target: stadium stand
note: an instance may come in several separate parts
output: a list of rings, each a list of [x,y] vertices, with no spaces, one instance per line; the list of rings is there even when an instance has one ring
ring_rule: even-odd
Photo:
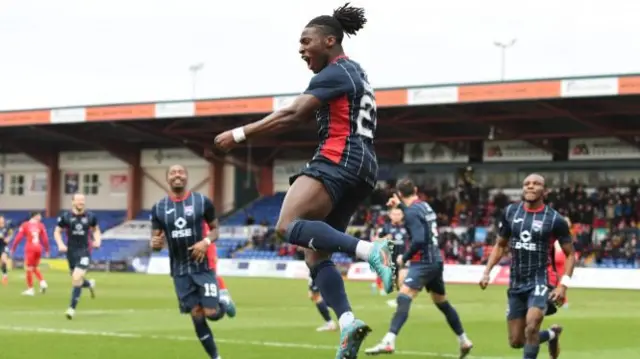
[[[636,268],[640,266],[640,225],[640,202],[637,182],[633,180],[621,186],[614,186],[605,183],[588,189],[583,185],[565,186],[549,189],[548,202],[571,220],[575,237],[575,244],[581,265],[611,268]],[[426,184],[420,185],[420,195],[432,205],[437,212],[441,229],[440,246],[444,257],[449,264],[484,264],[495,240],[495,220],[505,206],[517,198],[504,193],[517,193],[518,189],[502,190],[485,186],[469,185],[462,181],[455,187],[443,186],[439,188]],[[302,259],[300,254],[292,247],[277,240],[271,229],[278,216],[285,193],[276,193],[275,195],[259,198],[246,207],[227,216],[223,222],[223,226],[242,228],[242,232],[225,237],[224,232],[218,243],[218,254],[220,258],[286,260]],[[365,238],[370,238],[373,231],[387,220],[383,203],[390,194],[393,181],[388,181],[386,187],[379,187],[370,199],[370,204],[361,208],[352,219],[353,234]],[[143,241],[117,238],[104,240],[102,247],[92,254],[97,261],[123,261],[148,252],[147,243]],[[124,211],[96,211],[103,232],[122,223],[125,217]],[[29,216],[27,211],[5,211],[3,214],[15,228]],[[45,218],[44,223],[52,240],[57,218]],[[352,258],[338,252],[333,259],[340,264],[351,264]],[[149,218],[149,211],[142,211],[134,218],[145,221]],[[55,242],[51,240],[51,257],[59,256]],[[23,259],[22,243],[15,252],[15,259]],[[166,250],[158,255],[166,255]]]

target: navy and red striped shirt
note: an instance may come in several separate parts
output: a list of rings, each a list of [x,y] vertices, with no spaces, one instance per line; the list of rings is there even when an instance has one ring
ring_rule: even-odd
[[[374,91],[368,81],[366,73],[359,64],[343,56],[336,59],[311,79],[309,86],[304,93],[312,95],[320,100],[323,104],[316,114],[320,144],[312,160],[325,160],[345,168],[364,180],[373,186],[377,179],[378,165],[373,143],[376,131],[377,113]]]
[[[499,235],[503,238],[509,240],[509,246],[511,254],[510,281],[510,291],[524,291],[542,285],[554,284],[556,275],[552,260],[553,256],[554,242],[559,241],[561,245],[572,242],[568,224],[564,217],[550,207],[545,205],[537,209],[529,209],[522,203],[512,204],[505,209],[504,214],[499,223]]]

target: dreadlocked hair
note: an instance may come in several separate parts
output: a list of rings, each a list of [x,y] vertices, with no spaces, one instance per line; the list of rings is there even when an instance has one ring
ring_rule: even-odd
[[[331,16],[325,15],[316,17],[308,23],[307,27],[315,26],[322,27],[324,31],[331,35],[335,36],[338,43],[341,43],[344,37],[344,34],[351,35],[356,35],[357,32],[362,29],[367,22],[364,9],[350,6],[350,2],[334,10],[333,15]]]

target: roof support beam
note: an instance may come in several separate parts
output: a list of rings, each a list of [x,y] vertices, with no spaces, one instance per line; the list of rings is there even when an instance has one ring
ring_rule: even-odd
[[[547,102],[543,101],[539,101],[540,105],[556,113],[561,116],[568,118],[581,124],[606,136],[611,136],[614,129],[610,127],[603,126],[576,115],[569,110],[555,106]],[[613,135],[624,142],[636,148],[640,149],[640,139],[634,136],[618,135]]]

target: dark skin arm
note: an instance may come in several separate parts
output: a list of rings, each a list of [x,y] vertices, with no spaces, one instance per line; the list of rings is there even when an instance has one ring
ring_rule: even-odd
[[[210,230],[206,238],[198,242],[194,245],[188,248],[192,251],[192,258],[197,261],[200,262],[204,261],[206,258],[209,245],[217,240],[219,235],[219,228],[218,219],[214,219],[214,220],[208,223]]]
[[[490,255],[481,280],[479,284],[482,289],[486,289],[489,284],[490,278],[490,274],[495,265],[497,265],[502,258],[507,252],[508,240],[499,236]]]
[[[208,223],[210,230],[208,236],[209,239],[212,243],[216,241],[219,237],[219,226],[218,219],[216,219],[209,223]]]
[[[297,97],[291,105],[285,108],[276,111],[261,120],[249,124],[244,126],[244,132],[247,140],[263,137],[266,137],[283,132],[299,125],[312,118],[317,110],[322,106],[321,100],[312,95],[304,94]],[[221,133],[214,140],[215,147],[226,152],[237,146],[232,134],[232,130]]]
[[[566,257],[565,266],[565,271],[564,275],[571,277],[573,273],[575,266],[576,261],[575,258],[575,251],[573,243],[569,242],[564,244],[561,246],[562,250]],[[550,295],[550,299],[560,305],[566,296],[567,286],[560,283],[560,285],[552,291]]]
[[[156,251],[159,251],[163,249],[164,245],[164,235],[162,230],[160,229],[153,229],[152,232],[151,244],[151,248]]]

